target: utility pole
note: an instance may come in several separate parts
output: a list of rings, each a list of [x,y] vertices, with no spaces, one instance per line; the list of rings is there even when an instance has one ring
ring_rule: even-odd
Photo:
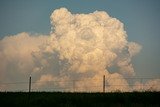
[[[105,94],[105,75],[103,75],[103,91]]]
[[[29,81],[29,94],[31,91],[31,76],[30,74]]]

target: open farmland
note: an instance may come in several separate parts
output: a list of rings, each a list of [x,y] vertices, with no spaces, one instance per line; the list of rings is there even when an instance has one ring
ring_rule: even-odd
[[[111,107],[109,106],[120,107],[124,106],[133,107],[160,107],[160,92],[132,92],[122,93],[118,92],[112,93],[73,93],[53,92],[30,92],[32,93],[24,92],[1,92],[0,95],[0,103],[1,107],[7,107],[5,106],[16,107],[41,107],[85,107],[83,106],[92,107]]]

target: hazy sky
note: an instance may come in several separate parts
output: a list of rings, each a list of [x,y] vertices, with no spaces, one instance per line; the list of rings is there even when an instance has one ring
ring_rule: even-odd
[[[88,13],[93,12],[97,10],[101,10],[106,11],[110,15],[118,19],[123,22],[128,35],[128,40],[139,43],[142,47],[141,52],[136,56],[132,60],[137,76],[148,77],[160,77],[160,41],[159,43],[160,37],[160,20],[159,22],[160,16],[160,1],[158,0],[101,0],[1,0],[0,3],[0,39],[6,36],[10,35],[14,35],[21,32],[26,32],[42,34],[49,34],[51,30],[50,29],[51,25],[50,24],[50,16],[53,10],[61,7],[65,7],[73,13]]]

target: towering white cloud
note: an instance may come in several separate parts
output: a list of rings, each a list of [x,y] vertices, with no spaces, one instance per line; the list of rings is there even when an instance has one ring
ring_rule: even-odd
[[[85,14],[72,14],[65,8],[60,9],[56,10],[52,13],[51,18],[51,22],[53,26],[52,30],[53,30],[51,35],[53,47],[54,50],[59,53],[59,60],[66,60],[69,66],[65,69],[70,73],[70,78],[75,78],[71,76],[73,72],[76,75],[82,75],[77,77],[80,79],[89,78],[95,78],[101,79],[104,74],[107,78],[112,77],[112,80],[108,80],[107,79],[108,86],[114,86],[115,89],[120,89],[117,83],[121,85],[121,89],[124,90],[128,89],[128,85],[127,81],[123,78],[123,74],[134,75],[134,71],[133,67],[131,63],[131,57],[135,55],[140,50],[139,45],[135,43],[131,43],[127,41],[127,35],[121,22],[115,18],[110,17],[106,12],[102,11],[97,11],[93,13]],[[114,72],[120,72],[111,74],[108,70],[108,68],[114,65],[118,66],[120,69]],[[97,83],[93,80],[91,83],[88,83],[85,85]],[[118,80],[113,80],[114,78],[121,78]]]
[[[0,42],[0,75],[1,73],[0,81],[20,81],[27,80],[28,76],[31,74],[34,79],[37,83],[33,87],[37,89],[41,87],[45,90],[46,86],[48,86],[48,81],[53,81],[54,88],[61,88],[66,89],[67,86],[70,91],[76,90],[77,91],[101,91],[102,85],[102,79],[103,75],[106,75],[106,87],[108,91],[118,90],[129,91],[130,89],[129,84],[123,76],[134,76],[135,74],[133,66],[131,62],[131,58],[139,52],[141,48],[139,44],[132,42],[128,42],[127,35],[122,22],[115,18],[110,17],[106,12],[102,11],[96,11],[92,13],[86,14],[73,14],[65,8],[61,8],[54,11],[51,15],[51,22],[52,26],[50,35],[46,36],[38,35],[40,36],[31,35],[27,33],[21,33],[16,35],[3,38]],[[114,71],[114,73],[109,70],[110,67],[117,67],[118,69]]]

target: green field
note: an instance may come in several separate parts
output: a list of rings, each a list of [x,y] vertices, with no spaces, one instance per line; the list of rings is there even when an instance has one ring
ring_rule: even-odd
[[[52,92],[33,92],[29,93],[25,92],[0,92],[0,107],[111,107],[136,107],[160,107],[160,92],[138,92],[116,93],[72,93]]]

